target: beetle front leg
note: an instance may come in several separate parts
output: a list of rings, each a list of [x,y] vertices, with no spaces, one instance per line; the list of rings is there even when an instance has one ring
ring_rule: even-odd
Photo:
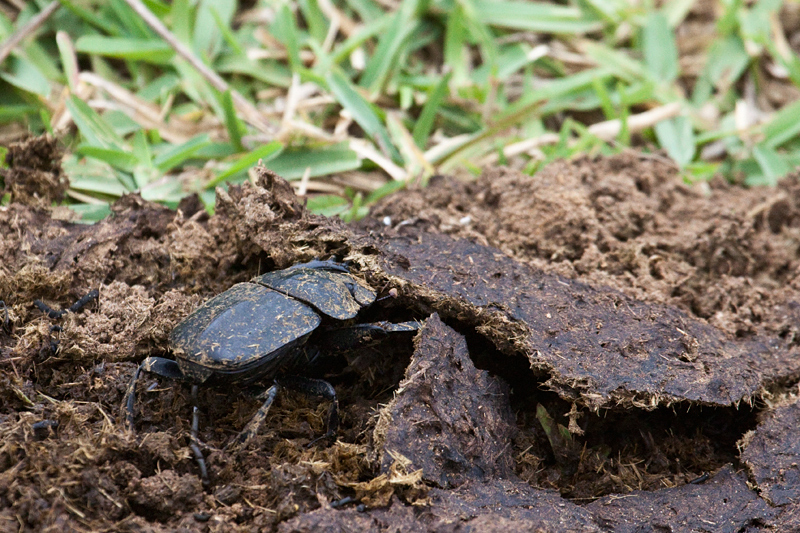
[[[175,379],[184,379],[184,375],[175,361],[169,359],[158,357],[147,357],[139,366],[135,372],[128,388],[123,406],[126,411],[126,420],[129,430],[134,431],[134,421],[135,415],[134,411],[135,399],[135,390],[140,373],[144,371],[156,374],[163,377]]]
[[[331,384],[324,380],[294,376],[281,378],[281,384],[286,387],[296,390],[310,396],[321,396],[325,399],[331,401],[331,405],[329,409],[327,427],[327,432],[323,435],[311,441],[308,445],[309,447],[322,440],[333,438],[337,435],[339,420],[339,409],[338,400],[335,389]]]

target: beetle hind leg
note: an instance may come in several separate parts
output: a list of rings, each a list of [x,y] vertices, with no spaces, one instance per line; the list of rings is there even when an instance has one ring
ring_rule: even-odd
[[[232,450],[245,449],[255,436],[266,417],[276,396],[280,389],[280,385],[276,382],[260,396],[264,398],[263,404],[235,439],[229,442],[226,448]]]
[[[334,387],[324,380],[292,376],[282,378],[263,393],[264,403],[236,438],[232,440],[226,448],[235,450],[245,448],[255,436],[263,423],[276,396],[281,388],[290,388],[310,396],[320,396],[332,402],[328,413],[327,430],[325,434],[311,441],[308,447],[322,440],[329,439],[335,436],[338,430],[339,418],[339,410],[338,401]]]
[[[207,467],[203,454],[200,448],[200,442],[198,437],[199,425],[199,410],[197,406],[197,386],[196,384],[192,386],[191,396],[192,394],[193,408],[192,423],[190,437],[190,448],[194,455],[200,471],[202,484],[205,486],[209,486],[210,484]]]

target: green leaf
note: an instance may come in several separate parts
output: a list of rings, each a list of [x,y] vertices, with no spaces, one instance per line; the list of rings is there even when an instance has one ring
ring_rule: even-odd
[[[107,175],[100,176],[82,175],[70,175],[70,188],[72,189],[94,193],[100,195],[106,195],[115,197],[119,197],[128,192],[132,192],[132,190],[125,187],[117,180],[110,180]]]
[[[130,152],[113,149],[103,148],[95,146],[84,145],[79,147],[74,151],[80,155],[94,158],[107,163],[113,167],[127,172],[132,173],[136,167],[138,163],[136,156]]]
[[[759,145],[753,148],[753,156],[764,174],[765,183],[771,186],[776,185],[778,181],[790,172],[791,168],[784,158],[773,149],[763,145]]]
[[[349,200],[340,196],[332,195],[317,195],[308,198],[306,206],[313,213],[330,217],[340,215],[349,209],[350,205]]]
[[[211,188],[245,170],[255,165],[259,160],[268,161],[278,155],[284,146],[278,141],[273,141],[241,157],[226,170],[214,177],[206,186],[206,188]]]
[[[38,109],[36,106],[15,104],[17,105],[4,105],[0,106],[0,124],[3,124],[14,121],[22,121],[26,119],[28,115],[37,113]]]
[[[180,41],[187,45],[191,45],[192,33],[192,23],[194,19],[192,8],[195,3],[190,0],[173,0],[172,3],[170,13],[172,24],[171,30]]]
[[[73,204],[69,205],[69,208],[81,215],[81,220],[85,222],[97,222],[103,220],[111,214],[110,204],[106,203],[100,203],[98,204]]]
[[[56,36],[56,41],[62,66],[64,70],[64,76],[66,77],[70,91],[75,94],[77,90],[77,87],[73,86],[73,80],[76,80],[79,72],[79,69],[74,55],[71,53],[72,43],[68,35],[64,32],[58,32]]]
[[[658,140],[661,147],[665,149],[671,158],[682,168],[689,164],[693,159],[696,149],[696,143],[694,133],[690,120],[682,115],[671,119],[661,121],[655,125],[654,129]]]
[[[256,62],[251,60],[244,56],[236,55],[222,55],[215,63],[215,68],[219,74],[241,74],[263,82],[268,85],[272,85],[287,88],[291,85],[291,70],[284,65],[273,61],[262,61]]]
[[[25,59],[13,55],[5,61],[5,71],[0,73],[0,78],[12,85],[25,91],[44,97],[49,96],[51,89],[50,83],[47,79],[33,63]]]
[[[404,0],[394,15],[394,21],[389,26],[386,32],[380,37],[378,45],[374,53],[368,62],[361,78],[360,85],[368,90],[373,94],[378,94],[387,82],[390,73],[398,67],[397,58],[402,46],[409,35],[415,31],[418,23],[416,16],[419,5],[419,0]]]
[[[163,173],[165,173],[182,164],[188,159],[194,156],[201,149],[211,144],[208,134],[204,133],[194,137],[179,145],[171,146],[166,150],[160,153],[155,157],[153,162],[157,169]]]
[[[235,55],[241,56],[245,56],[246,53],[231,28],[231,22],[229,19],[223,20],[222,16],[218,13],[216,9],[212,9],[211,12],[218,30],[227,44],[231,48]]]
[[[114,37],[107,37],[96,35],[87,35],[79,38],[75,43],[75,47],[78,52],[135,61],[141,61],[156,64],[168,64],[173,58],[175,53],[171,46],[161,40]]]
[[[79,5],[69,0],[59,0],[60,4],[79,18],[85,21],[89,24],[101,30],[105,33],[116,36],[122,34],[123,30],[119,26],[116,20],[112,20],[105,12],[96,13]]]
[[[696,106],[700,106],[711,98],[714,88],[721,90],[727,90],[741,77],[751,60],[744,47],[744,42],[736,35],[715,40],[709,48],[706,58],[706,66],[696,84],[692,97],[692,101]]]
[[[385,31],[394,20],[394,13],[389,13],[365,26],[360,28],[351,36],[341,43],[336,45],[331,54],[330,59],[331,63],[329,65],[323,64],[324,70],[320,71],[320,75],[327,73],[332,65],[341,63],[345,61],[355,49],[362,45],[368,40]]]
[[[224,92],[220,97],[221,104],[224,111],[224,119],[231,143],[237,152],[243,152],[244,148],[241,141],[241,133],[243,129],[243,125],[237,116],[231,94],[231,89]]]
[[[108,124],[108,123],[84,102],[72,94],[66,102],[66,106],[85,141],[88,145],[100,148],[114,149],[120,151],[125,144],[124,142]]]
[[[384,13],[379,4],[373,0],[346,0],[346,2],[354,11],[358,13],[359,17],[366,23],[372,24],[375,20],[380,18]]]
[[[64,158],[62,165],[65,173],[69,179],[71,189],[93,193],[94,196],[107,196],[116,198],[135,189],[135,185],[129,178],[126,183],[118,173],[107,163],[94,158],[83,157],[79,158],[74,153]]]
[[[219,51],[223,35],[219,27],[229,27],[236,9],[236,2],[232,0],[201,0],[198,5],[193,34],[193,42],[195,50],[202,56],[214,58]]]
[[[796,101],[791,104],[784,107],[774,114],[771,120],[763,128],[764,137],[763,146],[774,149],[796,137],[800,134],[800,107],[800,101]]]
[[[407,181],[393,180],[383,185],[369,194],[365,200],[365,204],[369,206],[377,202],[383,198],[400,190],[406,187],[408,183]]]
[[[147,25],[141,17],[123,0],[106,0],[105,4],[114,14],[116,19],[121,23],[125,30],[125,35],[136,38],[147,39],[152,35]]]
[[[166,17],[170,12],[170,6],[164,2],[160,0],[142,0],[146,7],[154,14],[160,18]]]
[[[660,12],[651,12],[648,16],[643,31],[643,38],[642,43],[645,66],[652,76],[659,82],[672,83],[677,77],[679,72],[678,57],[678,52],[673,32],[669,25],[667,18]]]
[[[444,63],[450,67],[455,86],[461,86],[465,84],[469,78],[468,57],[468,33],[466,29],[466,17],[460,4],[451,11],[447,19],[444,44]]]
[[[452,76],[452,71],[445,76],[441,80],[429,94],[426,102],[413,128],[412,135],[414,141],[418,147],[424,148],[433,127],[435,117],[438,110],[448,93],[448,85]]]
[[[324,176],[359,169],[362,163],[357,154],[348,148],[336,146],[327,148],[306,148],[286,150],[264,165],[287,180],[300,179],[308,171],[310,177]]]
[[[138,165],[146,167],[152,167],[152,153],[144,131],[142,129],[135,132],[133,140],[133,154],[135,155]]]
[[[372,137],[384,152],[397,162],[401,160],[400,154],[391,142],[387,130],[371,106],[340,72],[334,71],[329,73],[325,78],[334,96],[341,105],[350,112],[354,119],[368,135]]]
[[[308,30],[311,37],[321,44],[326,38],[329,24],[326,17],[319,7],[317,0],[299,0],[298,4],[308,27]]]
[[[673,1],[663,3],[663,12],[668,21],[670,27],[673,28],[677,27],[687,16],[696,2],[696,0],[671,0]]]
[[[536,413],[536,418],[540,423],[551,446],[553,451],[557,458],[565,456],[573,447],[573,437],[565,427],[555,421],[542,404],[537,404]]]
[[[584,18],[582,13],[578,8],[561,6],[542,2],[530,2],[499,0],[473,0],[473,5],[477,19],[488,25],[518,30],[562,34],[582,34],[601,30],[603,25],[597,21]]]
[[[288,54],[289,62],[292,71],[296,72],[304,67],[300,58],[299,45],[299,31],[296,25],[292,12],[287,4],[284,4],[275,11],[275,19],[271,27],[271,32],[284,46]]]

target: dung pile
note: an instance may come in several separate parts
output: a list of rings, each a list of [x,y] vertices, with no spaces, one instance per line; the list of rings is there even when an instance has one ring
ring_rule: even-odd
[[[555,164],[533,177],[494,168],[473,185],[440,179],[427,189],[403,191],[385,201],[359,229],[306,212],[285,181],[261,168],[258,183],[221,191],[213,217],[188,198],[176,213],[129,195],[114,205],[112,217],[91,227],[57,220],[38,195],[17,195],[0,212],[0,293],[9,313],[8,329],[0,334],[0,529],[155,530],[347,530],[426,529],[444,531],[528,529],[590,531],[678,530],[749,531],[797,527],[800,485],[797,467],[798,294],[800,186],[790,179],[777,189],[748,191],[716,183],[704,192],[686,187],[672,171],[652,161],[626,156]],[[260,388],[199,390],[200,438],[207,459],[212,485],[204,489],[188,443],[192,402],[188,385],[146,375],[141,382],[135,435],[125,430],[120,406],[135,365],[147,355],[168,356],[168,332],[204,300],[260,273],[331,255],[348,259],[354,272],[381,294],[398,294],[367,309],[360,320],[420,320],[423,324],[414,342],[397,341],[326,356],[322,365],[302,370],[332,382],[339,395],[343,421],[337,442],[306,445],[324,432],[327,405],[298,395],[280,395],[251,446],[233,453],[225,448],[258,409]],[[31,303],[36,298],[61,308],[99,286],[100,303],[61,320],[59,332]],[[60,184],[58,167],[38,169]]]

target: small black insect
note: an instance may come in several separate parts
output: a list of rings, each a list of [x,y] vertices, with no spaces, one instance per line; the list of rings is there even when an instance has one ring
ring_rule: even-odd
[[[80,311],[89,304],[95,301],[99,301],[99,289],[93,289],[84,296],[76,301],[73,305],[66,309],[58,310],[52,308],[40,300],[35,300],[33,305],[52,319],[60,319],[68,313],[76,313]],[[50,352],[55,353],[58,348],[58,341],[49,336],[49,348]],[[50,334],[62,331],[62,327],[58,325],[52,325],[49,330]]]
[[[340,322],[354,319],[359,311],[376,301],[376,293],[353,276],[345,264],[330,260],[299,264],[284,270],[268,273],[236,285],[206,302],[175,327],[169,337],[170,347],[175,359],[148,357],[140,364],[131,381],[125,400],[128,426],[133,429],[136,384],[141,370],[192,383],[192,397],[196,398],[197,385],[245,385],[260,380],[275,381],[262,395],[264,403],[235,441],[242,447],[256,434],[281,386],[290,387],[331,400],[327,433],[315,441],[334,436],[338,426],[338,404],[333,386],[322,380],[286,375],[293,371],[300,371],[319,354],[317,346],[325,346],[327,350],[365,345],[394,332],[415,332],[420,326],[415,322],[394,323],[382,322],[345,326]],[[199,464],[204,483],[208,482],[206,466],[197,441],[198,413],[196,405],[193,410],[191,447]]]
[[[0,305],[2,308],[4,315],[2,321],[2,326],[0,326],[5,333],[10,334],[11,332],[11,322],[9,316],[8,309],[4,301],[0,300]]]

